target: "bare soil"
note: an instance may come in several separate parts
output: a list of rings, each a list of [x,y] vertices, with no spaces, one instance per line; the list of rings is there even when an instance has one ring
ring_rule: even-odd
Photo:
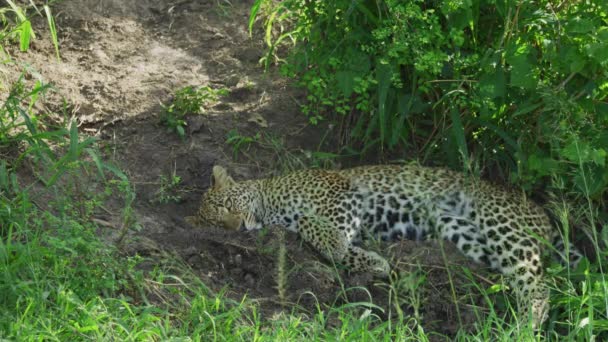
[[[425,330],[451,335],[461,326],[470,327],[477,319],[481,298],[459,265],[472,269],[475,275],[485,273],[467,260],[449,243],[405,241],[388,246],[376,246],[410,279],[401,283],[397,308],[385,282],[363,275],[350,275],[343,271],[335,272],[293,234],[286,234],[287,264],[286,298],[280,298],[277,289],[277,252],[281,243],[276,229],[255,233],[230,232],[214,228],[193,228],[183,218],[196,212],[201,194],[208,186],[212,166],[219,163],[230,168],[236,180],[277,174],[277,162],[287,150],[306,158],[304,151],[315,151],[326,127],[310,127],[298,108],[304,95],[273,69],[265,73],[258,63],[265,50],[259,35],[249,38],[247,22],[252,1],[196,0],[65,0],[54,6],[60,41],[61,61],[57,61],[42,18],[34,23],[40,35],[28,53],[13,52],[16,61],[29,61],[15,65],[4,75],[10,81],[19,69],[25,69],[26,78],[34,80],[39,78],[54,85],[55,89],[42,103],[46,108],[77,119],[82,133],[100,137],[106,158],[125,170],[136,189],[135,213],[139,229],[130,232],[124,249],[126,254],[147,256],[153,264],[161,251],[169,252],[184,260],[212,290],[227,289],[230,298],[239,299],[245,296],[258,301],[266,318],[279,312],[314,313],[318,303],[322,309],[347,302],[372,301],[383,309],[372,312],[385,319],[394,318],[401,309],[405,315],[420,315]],[[159,116],[175,90],[188,85],[229,89],[229,94],[204,114],[187,116],[187,136],[182,139],[159,124]],[[254,136],[259,131],[280,141],[281,151],[254,144],[235,159],[232,147],[226,144],[227,132],[237,129],[242,136]],[[178,188],[179,202],[159,203],[159,177],[173,174],[182,178]],[[96,216],[99,221],[120,227],[120,200],[116,199],[114,207]],[[485,278],[477,277],[476,281],[485,285]]]

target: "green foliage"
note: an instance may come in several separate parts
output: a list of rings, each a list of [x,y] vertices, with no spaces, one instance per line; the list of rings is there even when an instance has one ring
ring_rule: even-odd
[[[251,144],[260,141],[261,135],[259,132],[252,136],[245,136],[240,134],[237,129],[232,129],[227,133],[226,138],[226,142],[228,145],[232,145],[233,153],[233,158],[237,158],[238,154],[244,149],[247,150]]]
[[[281,66],[284,73],[295,78],[308,94],[303,110],[313,124],[323,120],[341,121],[345,115],[352,117],[351,137],[365,149],[404,148],[412,155],[441,164],[469,168],[471,163],[481,164],[485,170],[499,170],[527,189],[542,186],[556,176],[567,190],[599,200],[608,185],[606,154],[608,150],[608,5],[604,2],[578,2],[532,1],[504,2],[489,0],[444,2],[380,0],[352,1],[348,0],[326,1],[287,0],[275,5],[271,1],[257,0],[253,8],[249,24],[251,29],[255,16],[266,15],[265,23],[269,60],[276,54],[279,37],[287,35],[296,43]]]
[[[165,204],[171,202],[176,202],[176,203],[181,201],[181,196],[178,188],[181,182],[181,177],[176,175],[175,171],[168,177],[164,175],[160,175],[159,182],[159,188],[155,195],[156,195],[156,202],[158,203]]]
[[[228,89],[214,89],[208,86],[203,86],[196,88],[192,86],[187,86],[176,91],[172,101],[168,106],[164,106],[164,110],[161,119],[161,123],[167,126],[169,130],[174,131],[182,138],[185,136],[185,130],[186,122],[184,118],[186,114],[203,114],[207,108],[217,102],[220,97],[228,94]]]
[[[24,52],[28,50],[32,40],[36,38],[35,33],[32,28],[31,21],[27,14],[28,7],[16,4],[13,0],[6,0],[8,6],[4,7],[0,7],[0,53],[5,51],[4,47],[7,43],[14,42],[18,42],[21,51]],[[58,40],[54,19],[52,15],[50,7],[44,4],[44,12],[47,19],[49,29],[52,41],[54,45],[57,59],[60,59]],[[40,14],[39,10],[31,2],[31,6]]]
[[[95,311],[107,309],[98,296],[131,289],[128,274],[136,274],[132,260],[122,263],[114,255],[115,251],[95,235],[95,226],[90,223],[92,214],[112,192],[112,186],[100,191],[86,179],[96,169],[101,180],[111,177],[126,179],[124,174],[111,165],[101,161],[91,138],[81,138],[74,122],[57,127],[47,124],[44,116],[38,115],[32,110],[35,100],[50,88],[37,82],[30,91],[20,79],[11,89],[9,96],[0,109],[0,153],[12,156],[0,162],[0,264],[3,270],[0,277],[0,338],[18,339],[70,339],[96,331]],[[33,183],[19,177],[17,171],[27,167],[34,178]]]

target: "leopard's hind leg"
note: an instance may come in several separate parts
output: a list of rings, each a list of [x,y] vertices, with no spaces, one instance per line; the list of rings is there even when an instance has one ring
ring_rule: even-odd
[[[311,245],[328,260],[341,264],[351,271],[358,272],[369,272],[384,277],[388,276],[390,269],[388,262],[376,253],[353,245],[346,231],[327,218],[318,216],[305,216],[298,219],[298,228],[300,236]]]
[[[535,328],[539,327],[547,317],[549,306],[549,293],[543,281],[543,272],[541,261],[540,245],[537,240],[529,236],[520,236],[514,233],[507,236],[499,236],[495,230],[482,230],[475,224],[468,219],[447,215],[438,217],[438,232],[440,237],[453,242],[466,255],[476,261],[485,263],[503,274],[516,295],[519,317],[527,321],[530,315]]]

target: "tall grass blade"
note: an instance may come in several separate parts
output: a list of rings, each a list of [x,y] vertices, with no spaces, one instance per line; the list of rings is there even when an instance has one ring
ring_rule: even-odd
[[[512,138],[506,131],[491,123],[487,121],[480,118],[474,117],[468,117],[471,122],[487,128],[489,129],[502,138],[506,144],[510,146],[512,150],[517,152],[521,152],[521,148],[515,139]]]
[[[366,18],[370,20],[374,25],[379,25],[379,21],[378,17],[374,14],[362,3],[364,1],[359,1],[355,0],[354,2],[355,6],[361,13],[365,14]]]
[[[59,47],[57,33],[56,27],[53,15],[52,15],[50,7],[48,5],[44,5],[44,10],[46,14],[47,19],[52,41],[55,49],[57,61],[61,60],[59,51]]]
[[[451,117],[452,121],[452,133],[457,144],[457,148],[463,159],[465,166],[468,165],[468,158],[469,154],[465,136],[464,127],[462,121],[460,117],[460,113],[453,107],[450,112]]]
[[[105,181],[105,175],[103,169],[104,169],[104,165],[99,155],[94,149],[90,148],[86,148],[85,150],[87,153],[91,158],[95,164],[100,178],[101,179]]]
[[[20,46],[20,50],[23,52],[27,51],[29,48],[31,38],[32,34],[31,22],[28,20],[22,22],[19,26]]]
[[[72,159],[76,159],[79,153],[79,143],[78,128],[76,122],[76,120],[72,120],[71,125],[70,123],[69,138],[70,145],[69,150],[69,154]]]
[[[254,4],[252,6],[249,17],[248,24],[249,33],[250,37],[252,36],[252,32],[254,23],[261,6],[265,0],[255,0]]]
[[[20,22],[26,21],[27,19],[24,13],[20,7],[15,4],[12,0],[6,0],[6,1],[9,5],[13,11],[17,16]]]

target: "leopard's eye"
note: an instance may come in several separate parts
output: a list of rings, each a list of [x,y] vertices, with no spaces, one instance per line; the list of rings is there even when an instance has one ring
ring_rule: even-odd
[[[226,199],[224,204],[227,209],[231,209],[232,208],[232,204],[233,204],[231,199],[229,198]]]

